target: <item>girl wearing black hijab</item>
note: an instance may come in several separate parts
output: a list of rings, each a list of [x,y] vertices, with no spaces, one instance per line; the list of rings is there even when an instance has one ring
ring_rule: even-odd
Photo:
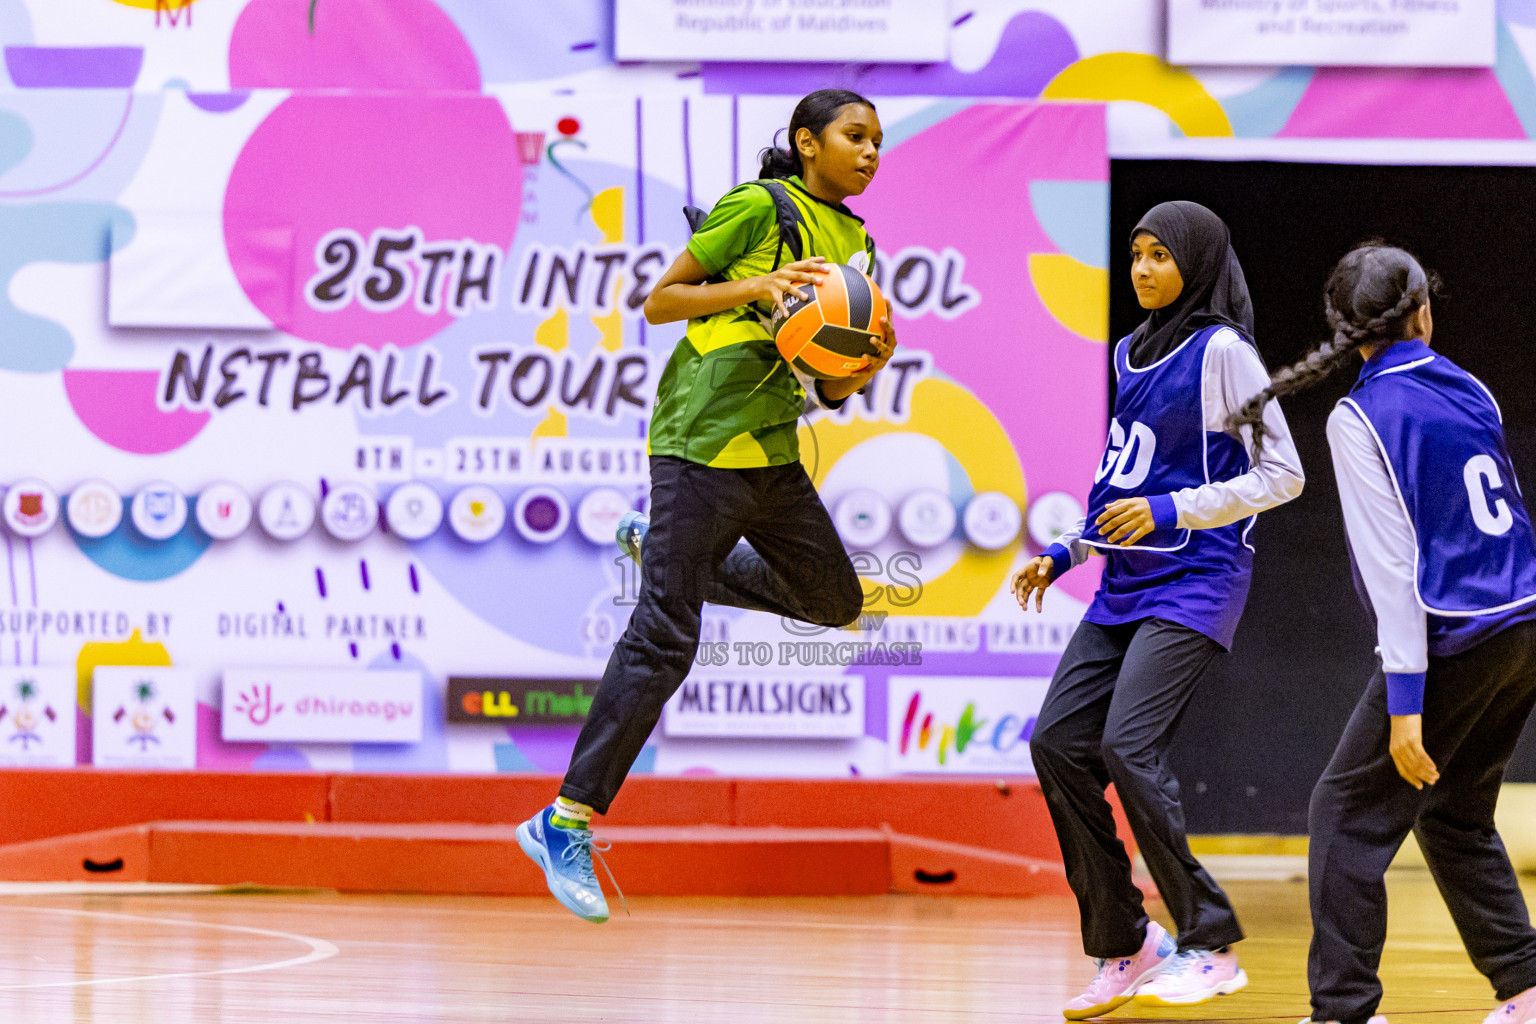
[[[1273,402],[1266,408],[1257,445],[1252,425],[1233,436],[1223,432],[1229,416],[1270,383],[1254,343],[1252,312],[1244,277],[1222,220],[1203,206],[1183,201],[1160,204],[1145,215],[1133,231],[1131,277],[1147,320],[1114,348],[1117,391],[1107,450],[1095,473],[1085,520],[1015,574],[1011,585],[1023,608],[1034,594],[1037,611],[1051,582],[1096,551],[1106,556],[1102,584],[1057,667],[1031,739],[1031,755],[1060,842],[1070,883],[1079,903],[1085,951],[1100,967],[1087,989],[1063,1008],[1067,1019],[1093,1018],[1132,999],[1187,1005],[1239,990],[1247,980],[1229,946],[1244,937],[1228,898],[1189,851],[1177,783],[1164,760],[1174,728],[1206,669],[1231,643],[1248,591],[1252,560],[1248,537],[1255,514],[1296,497],[1304,478],[1283,415]],[[1104,793],[1113,781],[1143,856],[1178,930],[1177,944],[1146,913]]]

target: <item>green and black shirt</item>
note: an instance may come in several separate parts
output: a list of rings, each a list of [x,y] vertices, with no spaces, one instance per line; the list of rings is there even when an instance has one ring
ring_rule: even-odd
[[[772,313],[771,304],[757,303],[690,320],[686,334],[671,356],[660,381],[649,433],[649,452],[722,468],[754,468],[799,461],[797,423],[806,405],[802,385],[776,350],[766,320]],[[722,198],[686,247],[715,280],[739,280],[767,274],[793,258],[786,249],[781,253],[778,220],[771,195],[765,188],[749,182],[736,187]],[[874,244],[857,216],[843,205],[829,203],[810,194],[798,176],[781,181],[802,215],[800,230],[805,258],[816,255],[869,272],[874,260]]]

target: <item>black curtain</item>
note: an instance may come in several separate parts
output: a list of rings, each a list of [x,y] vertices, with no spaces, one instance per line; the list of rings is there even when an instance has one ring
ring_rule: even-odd
[[[1115,340],[1130,332],[1143,317],[1129,283],[1128,234],[1144,211],[1163,200],[1188,199],[1207,205],[1227,221],[1253,297],[1258,344],[1270,368],[1294,360],[1327,334],[1320,295],[1335,260],[1357,241],[1378,238],[1406,247],[1444,278],[1444,294],[1434,300],[1434,346],[1488,384],[1502,407],[1515,466],[1526,491],[1536,479],[1536,237],[1536,168],[1389,167],[1294,163],[1128,160],[1111,162],[1111,334]],[[1283,403],[1307,474],[1306,492],[1297,500],[1261,516],[1253,535],[1257,552],[1252,590],[1233,650],[1198,691],[1179,728],[1172,754],[1192,832],[1305,832],[1308,796],[1374,666],[1374,629],[1352,586],[1341,517],[1324,430],[1326,417],[1356,375],[1354,364],[1321,387]],[[1536,728],[1528,728],[1509,770],[1510,781],[1536,781]]]

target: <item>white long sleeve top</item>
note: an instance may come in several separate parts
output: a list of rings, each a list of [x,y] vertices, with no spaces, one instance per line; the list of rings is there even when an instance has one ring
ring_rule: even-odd
[[[1413,527],[1394,487],[1381,452],[1368,426],[1352,407],[1340,403],[1327,421],[1327,432],[1349,544],[1377,621],[1377,651],[1388,675],[1420,675],[1428,668],[1427,615],[1416,598],[1416,541]]]

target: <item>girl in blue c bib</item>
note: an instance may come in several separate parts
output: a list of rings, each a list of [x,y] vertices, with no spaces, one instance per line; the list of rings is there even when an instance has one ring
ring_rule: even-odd
[[[1383,993],[1377,972],[1386,933],[1385,871],[1410,830],[1414,833],[1475,966],[1489,979],[1503,1005],[1486,1019],[1491,1024],[1528,1024],[1536,1020],[1536,937],[1512,867],[1494,826],[1494,811],[1505,766],[1536,702],[1536,539],[1506,447],[1498,405],[1484,384],[1431,348],[1430,278],[1408,252],[1370,243],[1345,255],[1329,279],[1325,301],[1335,338],[1276,379],[1234,422],[1251,421],[1269,397],[1313,384],[1358,351],[1365,359],[1359,378],[1326,425],[1357,585],[1376,620],[1381,666],[1368,684],[1313,795],[1310,810],[1309,879],[1314,930],[1308,970],[1313,1020],[1355,1022],[1372,1017]]]
[[[1132,280],[1148,319],[1114,349],[1117,391],[1106,451],[1094,474],[1087,517],[1014,575],[1012,586],[1023,608],[1034,594],[1037,610],[1054,579],[1096,551],[1106,556],[1102,584],[1060,661],[1031,738],[1031,753],[1081,912],[1084,951],[1101,962],[1087,990],[1063,1008],[1068,1019],[1095,1017],[1131,1000],[1187,1005],[1236,991],[1247,983],[1229,946],[1244,936],[1225,894],[1189,851],[1177,784],[1164,759],[1177,721],[1213,659],[1231,644],[1249,587],[1252,559],[1248,538],[1255,515],[1299,495],[1304,478],[1282,414],[1271,404],[1259,426],[1226,433],[1227,419],[1270,383],[1254,344],[1251,304],[1226,226],[1213,212],[1192,202],[1161,203],[1142,218],[1132,235]],[[1143,856],[1178,929],[1177,944],[1146,914],[1105,795],[1113,781]],[[1255,433],[1270,439],[1260,452]]]

